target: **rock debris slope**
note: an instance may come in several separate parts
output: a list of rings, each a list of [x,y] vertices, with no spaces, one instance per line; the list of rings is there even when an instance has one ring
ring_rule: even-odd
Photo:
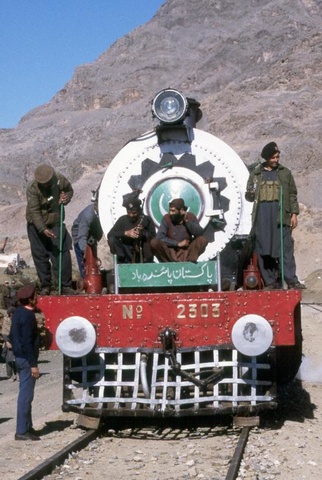
[[[1,167],[0,212],[0,230],[7,231],[11,241],[8,247],[15,248],[20,237],[25,236],[24,214],[25,188],[37,164],[48,161],[74,182],[76,194],[67,214],[67,222],[71,222],[90,199],[90,190],[97,186],[106,166],[126,141],[151,128],[150,101],[159,90],[171,86],[201,102],[203,114],[199,127],[210,131],[232,146],[247,164],[257,161],[262,145],[274,139],[283,151],[281,161],[293,170],[298,185],[302,216],[295,238],[299,258],[310,249],[310,258],[299,262],[300,277],[304,278],[321,265],[321,251],[320,246],[322,197],[318,194],[320,176],[322,172],[322,150],[320,135],[322,125],[321,74],[322,33],[320,26],[322,3],[318,0],[251,0],[247,2],[236,0],[200,0],[196,2],[181,0],[167,0],[151,20],[118,40],[93,63],[79,66],[75,71],[73,78],[48,103],[26,113],[15,129],[0,129],[0,163]]]

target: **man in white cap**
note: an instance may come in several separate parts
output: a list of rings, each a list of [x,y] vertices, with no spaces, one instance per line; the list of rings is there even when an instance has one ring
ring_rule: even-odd
[[[30,242],[32,256],[40,282],[40,295],[49,295],[52,287],[52,273],[57,286],[58,284],[60,245],[60,235],[62,235],[62,261],[61,282],[63,294],[72,294],[77,293],[72,288],[72,271],[70,251],[72,247],[72,243],[71,238],[64,224],[60,227],[61,204],[66,205],[69,203],[73,195],[73,189],[69,181],[61,174],[55,171],[50,165],[42,164],[37,167],[34,173],[34,181],[29,184],[27,188],[27,206],[26,213],[28,237]]]

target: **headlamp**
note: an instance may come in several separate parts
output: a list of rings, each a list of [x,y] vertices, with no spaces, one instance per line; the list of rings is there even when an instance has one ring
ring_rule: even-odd
[[[187,114],[188,107],[188,103],[186,98],[179,92],[175,90],[171,89],[165,89],[157,94],[152,102],[152,113],[161,123],[166,124],[170,124],[181,123],[185,118]]]
[[[235,348],[241,353],[248,356],[258,356],[267,351],[272,344],[273,338],[273,331],[269,322],[264,318],[255,314],[247,314],[238,319],[232,329],[231,337]]]
[[[259,289],[259,283],[257,275],[253,274],[254,273],[249,273],[244,279],[244,284],[247,289],[252,290]]]
[[[96,340],[96,333],[92,324],[85,318],[78,316],[71,316],[62,321],[57,328],[55,337],[57,345],[64,355],[75,358],[78,358],[87,355],[94,347]]]

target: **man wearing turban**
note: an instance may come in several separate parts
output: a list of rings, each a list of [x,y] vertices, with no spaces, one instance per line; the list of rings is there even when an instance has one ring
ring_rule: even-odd
[[[160,262],[183,262],[187,261],[196,262],[198,258],[205,250],[208,243],[207,239],[203,235],[203,230],[194,214],[189,212],[182,198],[176,198],[169,202],[169,212],[163,218],[156,236],[150,243],[151,249]]]

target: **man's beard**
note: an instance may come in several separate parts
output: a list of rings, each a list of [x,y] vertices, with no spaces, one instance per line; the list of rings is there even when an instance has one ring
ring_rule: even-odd
[[[171,221],[174,225],[180,224],[183,218],[183,215],[179,213],[175,214],[170,215]]]

